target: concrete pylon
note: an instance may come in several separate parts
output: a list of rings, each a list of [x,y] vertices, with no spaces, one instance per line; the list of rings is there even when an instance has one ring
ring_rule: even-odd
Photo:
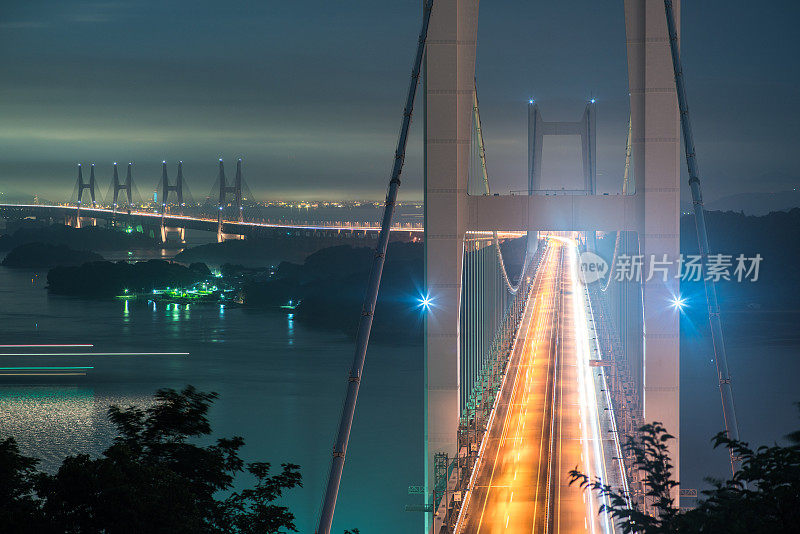
[[[183,184],[182,161],[179,161],[175,185],[170,185],[168,177],[166,160],[162,161],[162,204],[160,232],[162,242],[166,242],[169,230],[165,224],[165,220],[169,198],[169,193],[173,191],[176,195],[176,199],[178,207],[178,213],[182,216],[184,207],[183,188]],[[176,228],[180,242],[185,242],[185,227]]]
[[[165,212],[169,201],[168,202],[169,193],[173,191],[176,195],[176,199],[178,206],[178,211],[181,215],[183,212],[184,201],[183,194],[183,184],[184,180],[182,170],[182,161],[178,161],[178,167],[175,185],[170,185],[167,172],[167,166],[166,161],[162,161],[162,213]]]
[[[84,182],[82,171],[82,165],[78,163],[78,195],[77,199],[76,228],[82,228],[81,217],[81,210],[83,199],[83,192],[86,188],[89,190],[91,201],[90,207],[94,208],[96,206],[95,181],[94,163],[92,163],[90,167],[90,177],[88,182]],[[96,219],[91,220],[92,225],[96,225]]]
[[[128,164],[126,177],[124,183],[120,183],[118,173],[117,163],[114,161],[113,168],[113,192],[112,211],[116,213],[118,206],[118,196],[120,191],[125,191],[129,210],[132,205],[132,163]]]
[[[220,157],[219,162],[219,169],[218,173],[219,191],[218,214],[217,241],[221,242],[224,240],[223,235],[223,215],[225,199],[226,187],[225,182],[226,180],[223,161]]]
[[[533,100],[529,100],[528,114],[528,194],[546,194],[542,181],[542,157],[544,136],[557,135],[572,135],[579,136],[581,140],[581,159],[583,180],[582,189],[570,190],[570,193],[596,195],[596,122],[595,118],[596,110],[595,100],[593,99],[587,103],[581,120],[576,122],[550,122],[542,120],[542,115],[537,103]]]
[[[236,219],[239,223],[243,221],[243,203],[242,186],[243,182],[242,165],[242,157],[237,158],[236,172],[233,186],[227,185],[223,162],[221,157],[219,161],[219,173],[218,177],[219,187],[219,199],[218,228],[217,232],[218,242],[223,241],[225,237],[223,230],[223,213],[226,202],[227,193],[232,193],[234,197],[234,201],[236,212]]]
[[[633,166],[637,196],[641,197],[638,207],[640,252],[643,256],[643,272],[642,297],[644,313],[643,343],[633,355],[640,361],[644,421],[661,421],[676,439],[669,445],[676,475],[679,480],[680,430],[679,374],[679,311],[672,303],[678,296],[677,262],[680,252],[680,162],[679,115],[663,0],[624,0],[631,116]],[[665,282],[659,271],[648,281],[652,259],[670,261]],[[676,19],[679,20],[679,0],[675,0]]]
[[[457,454],[457,435],[460,412],[459,400],[460,394],[459,316],[462,280],[462,264],[467,223],[467,194],[472,123],[478,8],[478,0],[437,0],[432,12],[427,43],[424,78],[425,118],[425,212],[425,290],[431,304],[425,316],[425,410],[426,504],[432,504],[434,453],[446,453],[452,458]],[[438,531],[440,520],[426,513],[426,531]]]
[[[83,193],[84,189],[88,189],[90,194],[92,208],[96,205],[95,184],[95,165],[93,162],[90,167],[90,177],[88,182],[85,182],[82,174],[82,168],[81,164],[78,164],[78,204],[81,205],[83,200]]]
[[[242,184],[243,177],[242,172],[242,158],[237,158],[237,164],[234,185],[234,191],[235,201],[237,208],[237,219],[239,222],[243,222],[243,207]]]
[[[528,195],[569,194],[596,195],[596,102],[593,98],[587,102],[581,120],[576,122],[556,122],[544,121],[537,103],[531,98],[528,107]],[[543,187],[542,178],[542,159],[544,136],[567,135],[579,136],[581,143],[581,162],[583,182],[581,188],[565,190],[555,187],[548,191]],[[586,240],[587,250],[596,251],[596,232],[589,230],[586,234]]]

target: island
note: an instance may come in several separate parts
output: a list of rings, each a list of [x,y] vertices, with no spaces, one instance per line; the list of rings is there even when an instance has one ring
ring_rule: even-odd
[[[49,270],[47,277],[49,291],[54,294],[91,297],[112,297],[129,294],[129,295],[178,288],[191,288],[194,284],[206,282],[213,276],[207,266],[201,263],[193,264],[188,267],[175,262],[155,259],[151,260],[131,263],[126,262],[94,261],[85,263],[79,266],[58,266]]]
[[[97,253],[86,250],[76,250],[67,246],[48,243],[27,243],[14,247],[2,261],[2,265],[7,267],[36,268],[51,267],[57,265],[73,265],[96,261],[102,261],[103,257]]]

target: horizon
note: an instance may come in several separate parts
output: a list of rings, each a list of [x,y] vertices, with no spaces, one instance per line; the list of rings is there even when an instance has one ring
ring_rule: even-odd
[[[245,177],[257,198],[304,199],[311,188],[319,198],[382,198],[393,152],[401,97],[419,14],[419,0],[409,0],[388,6],[358,1],[348,10],[317,0],[303,7],[245,2],[230,10],[220,10],[214,2],[163,4],[155,2],[88,2],[69,6],[48,0],[7,6],[0,24],[1,54],[8,73],[2,80],[4,123],[0,130],[0,164],[4,169],[3,190],[10,195],[68,196],[75,182],[74,164],[81,160],[98,162],[101,184],[114,160],[141,162],[134,179],[143,192],[159,179],[161,160],[185,160],[188,186],[200,194],[213,182],[216,158],[243,154],[249,158]],[[567,5],[534,6],[518,0],[481,10],[477,73],[489,168],[497,192],[523,188],[526,156],[525,121],[527,99],[535,97],[547,120],[574,120],[590,96],[598,101],[598,191],[613,193],[620,189],[627,116],[627,84],[621,4],[610,7],[583,0]],[[720,17],[713,5],[685,5],[681,11],[686,68],[692,80],[693,114],[706,199],[710,202],[734,194],[790,190],[800,184],[791,156],[800,109],[793,105],[800,76],[796,69],[777,68],[791,60],[791,13],[800,14],[800,5],[786,1],[761,9],[739,0],[725,9],[736,16]],[[412,128],[401,200],[422,199],[421,125],[416,120]],[[562,181],[573,172],[569,164],[552,166],[552,179]],[[761,29],[757,54],[740,35]],[[552,153],[569,154],[575,147],[560,145]],[[682,187],[683,203],[688,202],[688,187]],[[714,26],[703,22],[715,15]]]

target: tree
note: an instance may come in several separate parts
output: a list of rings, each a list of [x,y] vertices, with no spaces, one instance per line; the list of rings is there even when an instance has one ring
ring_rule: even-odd
[[[741,462],[741,468],[728,480],[706,479],[713,487],[701,492],[703,496],[694,509],[682,511],[676,508],[670,492],[679,484],[672,477],[672,465],[667,448],[668,441],[673,438],[659,422],[641,427],[639,438],[628,438],[626,449],[633,453],[635,467],[644,473],[644,492],[654,511],[652,515],[646,513],[635,503],[630,503],[623,494],[598,479],[592,479],[575,469],[570,472],[570,484],[574,483],[608,497],[610,503],[601,507],[600,512],[609,511],[624,533],[659,534],[675,533],[688,534],[700,533],[753,534],[783,532],[800,532],[800,430],[787,435],[790,445],[752,448],[746,442],[730,439],[725,432],[718,433],[712,440],[715,448],[724,447]]]
[[[21,455],[16,442],[12,437],[0,442],[0,523],[9,532],[16,532],[35,531],[37,526],[42,526],[42,521],[38,502],[34,496],[34,482],[38,460]]]
[[[112,406],[107,414],[119,433],[99,459],[83,454],[67,457],[54,475],[35,471],[36,460],[20,456],[13,440],[6,440],[0,450],[0,469],[4,473],[0,497],[14,506],[40,525],[35,532],[126,534],[149,533],[251,534],[295,531],[294,517],[288,509],[275,503],[285,490],[302,485],[299,465],[283,464],[280,472],[270,475],[270,464],[262,462],[245,464],[238,454],[244,443],[241,437],[221,438],[211,445],[198,445],[190,440],[211,435],[207,413],[217,394],[196,391],[191,385],[179,392],[171,389],[159,389],[150,408]],[[255,487],[232,492],[235,476],[246,471],[256,479]],[[29,526],[7,532],[32,532]]]

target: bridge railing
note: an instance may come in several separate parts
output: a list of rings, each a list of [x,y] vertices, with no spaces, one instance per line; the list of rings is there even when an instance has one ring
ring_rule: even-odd
[[[475,383],[463,408],[458,431],[458,452],[454,459],[443,453],[437,455],[440,466],[434,473],[433,506],[431,511],[443,518],[444,525],[454,525],[476,464],[481,445],[489,424],[507,369],[531,291],[532,285],[542,257],[543,246],[539,246],[525,272],[520,274],[520,285],[495,332],[486,354],[487,365],[480,371],[478,379]]]

